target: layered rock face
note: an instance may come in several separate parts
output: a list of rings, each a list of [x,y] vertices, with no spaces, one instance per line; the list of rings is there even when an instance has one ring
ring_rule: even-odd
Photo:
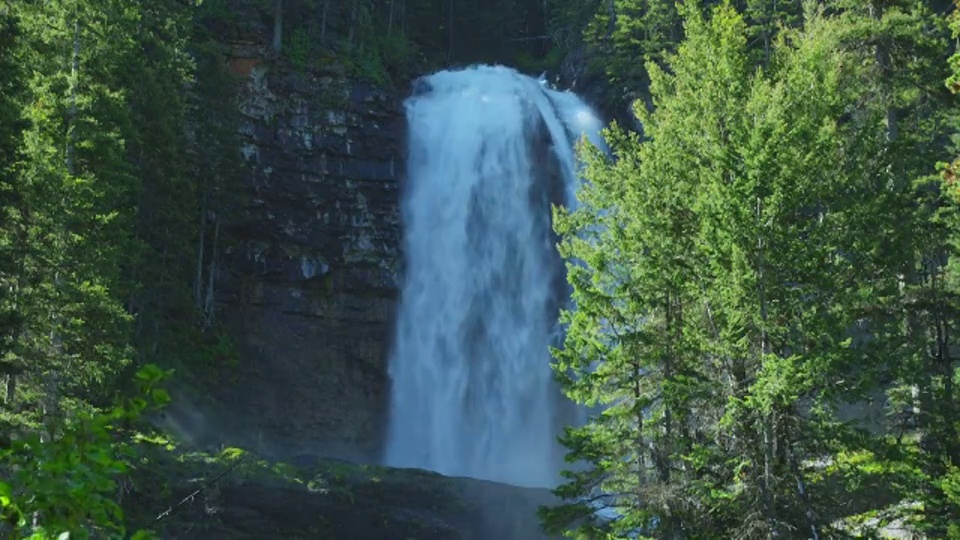
[[[402,175],[405,131],[400,97],[349,81],[341,67],[332,65],[303,74],[258,60],[262,50],[235,50],[231,68],[247,78],[241,93],[243,155],[248,167],[239,197],[242,207],[225,227],[236,242],[225,250],[220,264],[217,302],[220,316],[239,352],[239,363],[217,393],[220,439],[280,457],[306,452],[366,461],[378,459],[388,399],[386,367],[400,263],[399,180]]]

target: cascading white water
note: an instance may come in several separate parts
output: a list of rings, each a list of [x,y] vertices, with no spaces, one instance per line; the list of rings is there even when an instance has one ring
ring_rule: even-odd
[[[389,374],[392,380],[391,416],[385,460],[391,466],[427,468],[448,475],[474,477],[527,486],[555,486],[562,456],[556,441],[565,406],[551,375],[549,347],[558,344],[557,311],[564,293],[562,264],[557,256],[550,227],[550,203],[569,203],[575,190],[574,139],[585,133],[596,142],[601,124],[589,107],[572,94],[550,90],[542,82],[505,67],[478,66],[463,70],[438,72],[418,82],[419,89],[406,103],[409,131],[408,175],[402,198],[406,267]]]

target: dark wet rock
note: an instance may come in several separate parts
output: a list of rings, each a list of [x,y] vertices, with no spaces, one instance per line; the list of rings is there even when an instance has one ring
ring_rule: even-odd
[[[426,94],[433,90],[432,84],[424,77],[421,77],[414,80],[412,84],[412,90],[411,94],[414,96],[418,96]]]
[[[134,489],[125,500],[126,511],[136,526],[154,523],[162,538],[183,540],[252,539],[291,539],[398,540],[417,539],[536,540],[544,538],[536,514],[537,508],[554,500],[547,490],[522,488],[463,478],[448,478],[428,471],[356,465],[342,461],[302,455],[289,464],[266,461],[259,457],[227,452],[218,456],[195,453],[155,457],[142,476],[134,476]],[[154,517],[198,489],[210,485],[157,523]],[[214,483],[208,482],[225,471],[229,471]],[[243,461],[235,468],[229,469],[241,457]]]

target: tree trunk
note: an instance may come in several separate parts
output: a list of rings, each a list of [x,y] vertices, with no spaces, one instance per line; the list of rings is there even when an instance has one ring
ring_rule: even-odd
[[[888,142],[894,142],[898,135],[897,113],[892,104],[891,93],[889,82],[891,74],[889,64],[890,63],[888,46],[884,35],[878,36],[877,43],[875,47],[875,57],[879,71],[879,79],[881,82],[881,87],[882,97],[886,103],[885,119],[886,137]],[[873,0],[869,6],[870,17],[879,23],[882,19],[883,13],[882,8],[879,1]]]
[[[197,260],[194,291],[195,305],[198,311],[202,309],[203,297],[203,274],[204,258],[206,230],[207,194],[204,193],[202,199],[201,215],[197,255]]]
[[[166,284],[169,250],[170,244],[169,239],[171,236],[168,228],[164,230],[164,238],[169,240],[164,242],[159,266],[158,279],[154,289],[163,294],[166,290]],[[165,309],[162,304],[163,300],[155,295],[153,302],[157,312],[154,319],[153,332],[153,339],[151,353],[151,361],[156,361],[159,357],[159,349],[161,340],[160,333],[160,326],[161,314]]]
[[[608,0],[607,6],[608,18],[607,26],[606,39],[611,39],[613,36],[616,29],[617,20],[617,16],[616,7],[614,0]]]
[[[797,490],[804,507],[804,513],[808,521],[811,534],[811,540],[820,540],[818,523],[818,519],[813,509],[799,462],[789,444],[788,443],[787,450],[790,464],[797,482]]]
[[[54,370],[44,375],[43,379],[45,388],[45,394],[41,404],[44,421],[44,429],[41,434],[43,442],[49,442],[56,436],[60,418],[59,397],[59,387],[60,377],[58,372]],[[59,344],[55,344],[55,349],[59,348]]]
[[[328,18],[328,13],[330,0],[322,0],[321,17],[321,23],[320,34],[323,39],[326,35],[327,22]]]
[[[665,312],[665,333],[667,344],[663,367],[663,376],[665,381],[671,380],[674,374],[673,357],[675,350],[673,346],[675,320],[672,301],[674,297],[669,290],[666,295]],[[671,407],[664,403],[664,442],[662,452],[668,456],[672,448],[673,437],[672,414]],[[660,481],[667,485],[670,481],[670,468],[667,459],[661,459],[659,466]]]
[[[765,413],[762,423],[763,453],[763,476],[761,488],[764,510],[770,530],[771,538],[779,537],[775,504],[773,492],[773,472],[776,444],[776,404],[772,404],[772,410]],[[761,367],[770,351],[770,346],[767,325],[768,317],[765,286],[765,263],[764,259],[765,243],[762,231],[763,215],[763,199],[758,196],[756,204],[757,242],[757,274],[758,296],[761,319],[760,337]]]
[[[454,28],[455,24],[454,11],[454,4],[455,0],[448,0],[448,18],[447,22],[448,28],[448,50],[447,61],[451,62],[453,58],[454,44]]]
[[[277,53],[281,52],[283,28],[283,0],[275,0],[274,21],[273,44],[273,48]]]
[[[75,174],[75,159],[74,154],[75,150],[76,136],[77,100],[77,92],[80,63],[80,30],[79,19],[75,19],[74,25],[73,48],[71,66],[71,75],[70,84],[71,100],[68,118],[68,139],[66,144],[65,157],[65,163],[68,171],[71,176]]]
[[[6,378],[5,389],[5,398],[4,403],[9,408],[15,405],[16,394],[17,378],[15,373],[8,373]]]
[[[394,14],[395,0],[390,0],[389,6],[389,10],[387,30],[387,37],[391,36],[394,18]]]
[[[214,231],[211,249],[212,249],[208,271],[207,290],[204,310],[206,323],[213,324],[214,318],[215,281],[218,243],[220,223],[218,217],[214,215]]]
[[[355,40],[357,36],[357,29],[358,13],[359,5],[361,0],[354,0],[352,6],[351,17],[348,38],[349,43],[354,45],[356,44]]]
[[[60,378],[56,363],[62,355],[62,338],[59,327],[62,318],[58,307],[53,307],[51,315],[50,342],[50,357],[54,364],[53,368],[43,375],[45,394],[41,401],[44,427],[41,431],[41,442],[48,442],[56,436],[59,413],[59,386]],[[74,33],[73,37],[70,78],[70,105],[67,121],[67,138],[65,148],[65,164],[68,174],[72,177],[76,175],[75,156],[78,104],[78,95],[80,63],[80,29],[79,18],[75,16],[73,23]],[[53,277],[53,291],[61,291],[63,283],[63,275],[57,270]],[[66,232],[61,224],[59,232],[62,239],[66,236]]]

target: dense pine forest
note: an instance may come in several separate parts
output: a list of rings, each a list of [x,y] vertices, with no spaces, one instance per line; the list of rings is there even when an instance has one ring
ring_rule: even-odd
[[[152,538],[154,533],[130,525],[122,509],[127,479],[164,445],[150,421],[171,399],[163,386],[171,377],[216,378],[231,345],[219,325],[214,298],[218,255],[235,240],[225,223],[241,175],[235,97],[242,80],[227,69],[224,44],[251,35],[267,36],[271,60],[303,72],[328,64],[341,65],[356,80],[406,93],[411,79],[438,69],[479,62],[508,64],[533,75],[561,76],[571,65],[603,84],[601,109],[633,111],[642,125],[642,134],[613,124],[606,133],[611,153],[582,144],[584,183],[576,210],[555,209],[554,220],[573,291],[564,347],[554,351],[556,375],[568,397],[597,411],[588,423],[565,432],[571,468],[556,493],[563,502],[540,511],[546,531],[578,538],[726,539],[875,538],[894,524],[923,538],[960,538],[960,315],[959,112],[954,94],[960,91],[960,10],[948,0],[203,0],[0,0],[0,398],[0,538]]]

